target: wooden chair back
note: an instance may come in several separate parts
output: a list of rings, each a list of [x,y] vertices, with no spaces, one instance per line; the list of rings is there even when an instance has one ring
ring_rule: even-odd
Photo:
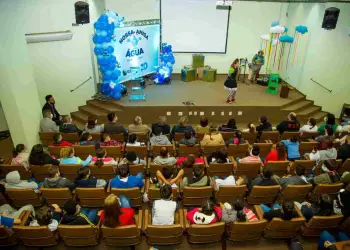
[[[48,247],[53,246],[57,244],[59,240],[58,234],[54,232],[51,231],[48,227],[49,226],[14,226],[14,228],[13,228],[17,235],[25,246],[32,247]]]
[[[202,141],[204,137],[205,133],[198,133],[197,131],[196,136],[197,141]]]
[[[184,172],[184,176],[187,177],[192,177],[193,175],[193,168],[183,168]],[[200,167],[204,173],[206,173],[206,169],[207,170],[205,165],[203,164],[205,163],[197,163],[192,167]]]
[[[130,174],[132,175],[136,175],[135,176],[139,173],[140,173],[144,174],[145,172],[145,166],[142,164],[137,164],[133,165],[130,165],[129,170],[130,170]]]
[[[174,138],[175,141],[180,141],[183,137],[184,139],[184,133],[175,133]]]
[[[14,165],[4,164],[0,164],[0,171],[3,172],[4,176],[5,176],[10,172],[14,171],[18,171],[20,175],[21,180],[30,180],[28,179],[32,178],[32,173],[31,171],[27,171],[22,165]]]
[[[300,134],[300,140],[303,141],[307,141],[311,139],[313,139],[313,140],[320,135],[318,131],[314,132],[304,132]]]
[[[305,155],[305,153],[311,153],[314,147],[317,147],[318,149],[319,143],[320,142],[314,141],[312,142],[300,142],[299,147],[299,152],[301,156]]]
[[[170,155],[173,156],[175,155],[175,150],[173,145],[171,144],[169,145],[152,145],[152,147],[151,148],[153,157],[159,156],[160,154],[160,152],[163,147],[167,148]]]
[[[48,150],[50,153],[50,155],[54,156],[57,159],[61,158],[60,157],[60,152],[62,148],[66,148],[66,145],[65,147],[61,146],[50,146],[49,145]]]
[[[197,144],[193,146],[188,146],[180,144],[178,153],[179,157],[186,157],[191,154],[198,156],[200,155],[200,150],[201,152],[200,146],[201,145]]]
[[[173,168],[175,167],[172,165],[160,165],[152,163],[150,163],[148,170],[148,172],[152,178],[153,177],[156,176],[156,172],[159,170],[160,171],[164,168],[174,169]]]
[[[115,173],[113,165],[112,165],[107,164],[100,167],[99,167],[95,165],[88,165],[88,168],[89,166],[91,172],[91,176],[93,176],[97,178],[98,179],[109,180],[114,178],[115,177]]]
[[[122,143],[125,141],[125,137],[123,133],[109,133],[110,138],[113,140],[115,140]]]
[[[75,225],[73,226],[69,225],[65,225],[59,224],[58,229],[59,234],[63,241],[66,246],[80,247],[93,246],[98,244],[99,242],[99,232],[98,227],[90,225],[85,225],[79,226]]]
[[[248,141],[249,144],[252,145],[256,142],[258,134],[258,132],[251,133],[249,132],[242,132],[242,138],[244,138],[244,140]]]
[[[101,133],[90,133],[91,136],[93,141],[101,141]]]
[[[308,199],[309,192],[310,192],[312,188],[312,184],[309,184],[305,185],[289,185],[280,191],[280,198],[281,202],[283,200],[297,201],[300,202],[304,201]]]
[[[62,176],[69,180],[74,181],[77,176],[77,171],[83,166],[79,164],[61,164],[59,167],[61,176]]]
[[[294,168],[294,170],[297,165],[303,166],[305,169],[305,174],[308,174],[312,173],[312,170],[315,165],[316,167],[316,161],[310,160],[295,160],[293,164],[292,163],[292,168]]]
[[[43,146],[45,147],[49,146],[52,142],[53,140],[53,136],[56,134],[53,132],[39,132],[38,134]]]
[[[222,176],[226,177],[233,174],[233,163],[231,162],[229,163],[210,163],[208,168],[207,171],[208,176],[213,177],[213,176],[217,176],[222,177]]]
[[[247,187],[246,185],[239,185],[237,186],[220,186],[218,191],[215,192],[215,200],[218,202],[223,202],[221,203],[227,202],[231,203],[233,200],[238,199],[242,200],[243,202],[246,193]]]
[[[275,176],[276,175],[282,177],[286,174],[288,166],[290,165],[290,162],[288,161],[270,161],[264,166],[266,167],[268,166]]]
[[[340,168],[336,171],[340,174],[342,174],[347,171],[350,171],[350,157],[348,160],[347,158],[343,164],[342,164],[341,168]]]
[[[204,187],[185,187],[183,191],[183,205],[186,206],[199,206],[203,204],[206,200],[210,199],[211,196],[213,191],[212,187],[208,186]]]
[[[132,208],[137,207],[141,207],[142,205],[142,197],[141,192],[139,188],[135,187],[136,188],[112,188],[110,192],[118,196],[123,195],[129,198],[131,203]]]
[[[344,219],[343,215],[333,215],[331,216],[313,216],[308,222],[304,223],[304,224],[301,229],[301,234],[304,236],[316,236],[318,237],[322,231],[326,230],[328,231],[337,228],[342,220]]]
[[[264,219],[260,220],[248,222],[235,222],[228,226],[227,232],[229,241],[237,242],[240,241],[257,240],[261,238],[263,232],[268,222]]]
[[[260,138],[260,143],[265,143],[265,141],[272,141],[273,144],[274,142],[274,144],[278,142],[280,137],[280,135],[279,131],[262,131]]]
[[[254,143],[254,145],[259,146],[260,150],[260,157],[265,158],[266,158],[267,154],[271,152],[273,144],[271,143]]]
[[[257,177],[260,171],[261,165],[261,163],[239,163],[238,162],[237,167],[235,170],[235,176],[245,175],[248,179],[252,179]]]
[[[80,135],[79,137],[78,133],[62,133],[62,136],[63,140],[68,142],[72,144],[74,144],[80,141]]]
[[[145,159],[143,158],[148,157],[148,150],[147,146],[126,146],[125,149],[126,152],[135,152],[137,156],[141,159]]]
[[[235,132],[220,132],[224,140],[225,141],[226,141],[234,137],[235,137]],[[246,137],[241,136],[244,138]]]
[[[246,157],[249,153],[249,144],[247,143],[243,144],[233,145],[235,144],[229,144],[227,150],[227,155],[232,157],[237,158],[237,157],[242,158]]]
[[[114,159],[117,158],[122,158],[123,154],[123,151],[121,146],[102,146],[106,151],[108,156],[114,158]]]
[[[247,198],[247,202],[250,204],[270,204],[275,202],[273,201],[275,201],[280,189],[280,187],[279,185],[275,185],[273,186],[254,186],[251,191]]]
[[[292,136],[296,136],[298,138],[298,142],[300,139],[300,133],[298,132],[285,131],[281,136],[281,140],[289,140]]]
[[[148,196],[150,203],[151,207],[152,206],[154,201],[157,200],[161,199],[160,194],[160,188],[155,187],[155,184],[150,184],[150,186],[148,192]],[[175,200],[177,199],[178,195],[178,188],[172,188],[172,195],[173,195],[172,199]]]
[[[339,191],[343,186],[343,184],[341,183],[337,183],[335,184],[320,184],[315,186],[315,187],[310,194],[310,195],[309,199],[312,201],[317,202],[322,194],[327,194],[333,198],[337,198],[336,197],[339,192]]]
[[[56,204],[62,207],[67,200],[72,198],[72,194],[70,190],[67,188],[45,188],[41,187],[40,190],[44,199],[45,199],[47,204],[49,205]]]
[[[9,198],[11,199],[13,206],[18,207],[22,207],[29,204],[33,205],[35,207],[39,207],[41,206],[43,202],[41,198],[39,193],[32,189],[26,189],[10,188],[6,188],[6,192]]]
[[[95,146],[91,145],[84,146],[76,145],[74,147],[75,155],[83,159],[87,158],[90,155],[95,155]]]
[[[0,247],[6,249],[15,249],[15,247],[18,243],[18,239],[19,241],[17,234],[14,233],[8,229],[8,227],[1,225],[0,226]]]
[[[211,154],[211,153],[219,150],[227,148],[224,146],[226,145],[204,145],[203,148],[203,154],[207,156]]]
[[[77,188],[76,191],[76,195],[79,200],[79,204],[83,207],[93,207],[102,208],[104,205],[104,200],[107,196],[107,194],[105,190],[105,188]]]
[[[37,183],[44,181],[45,179],[49,177],[48,174],[48,168],[52,165],[45,165],[41,166],[39,165],[31,165],[31,171]]]

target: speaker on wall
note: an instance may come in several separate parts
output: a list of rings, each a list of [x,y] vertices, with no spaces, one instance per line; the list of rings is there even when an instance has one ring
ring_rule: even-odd
[[[74,4],[75,8],[75,12],[76,24],[85,24],[90,22],[89,13],[89,4],[85,2],[81,1],[79,1]]]
[[[335,29],[338,19],[340,11],[338,8],[330,7],[332,8],[327,8],[325,11],[324,18],[322,24],[322,28],[327,29]]]

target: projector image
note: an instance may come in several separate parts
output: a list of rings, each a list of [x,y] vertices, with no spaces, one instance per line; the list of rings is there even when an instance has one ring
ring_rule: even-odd
[[[231,9],[233,2],[234,1],[228,1],[220,0],[216,2],[216,8],[219,9],[223,9],[227,10]]]

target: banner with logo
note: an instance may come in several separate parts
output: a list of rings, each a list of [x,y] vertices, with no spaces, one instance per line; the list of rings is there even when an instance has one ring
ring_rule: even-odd
[[[160,43],[160,24],[151,24],[149,25],[144,25],[116,28],[114,31],[114,38],[111,44],[114,49],[114,54],[118,63],[119,63],[118,67],[121,71],[121,75],[118,79],[119,83],[134,79],[151,73],[154,73],[159,65]]]

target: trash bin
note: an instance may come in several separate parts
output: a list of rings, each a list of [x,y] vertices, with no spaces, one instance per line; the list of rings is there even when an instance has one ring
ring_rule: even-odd
[[[289,92],[290,90],[288,85],[282,85],[280,93],[280,97],[283,98],[288,98],[289,94]]]

